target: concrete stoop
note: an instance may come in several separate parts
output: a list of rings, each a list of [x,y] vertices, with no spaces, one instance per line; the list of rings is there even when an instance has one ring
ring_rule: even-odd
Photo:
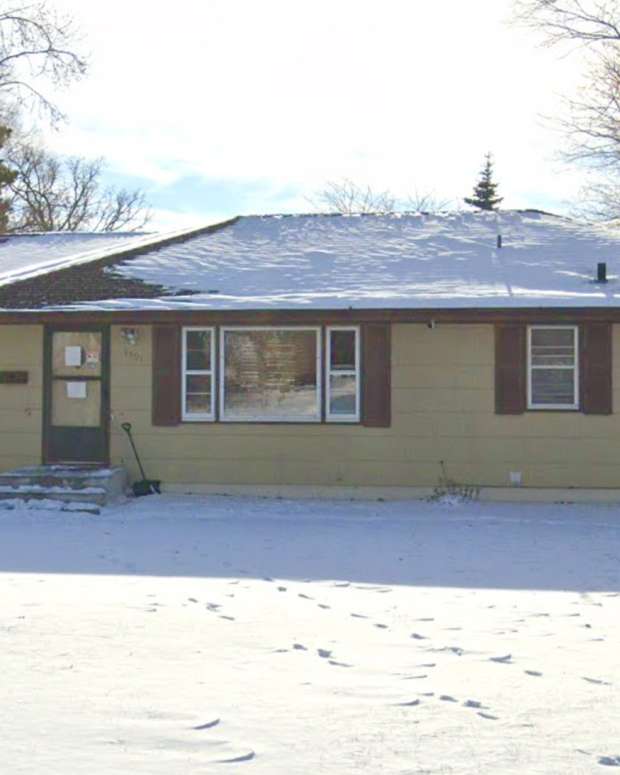
[[[62,465],[43,465],[20,468],[0,474],[0,507],[7,508],[27,507],[34,509],[51,508],[64,511],[84,511],[95,514],[100,513],[100,508],[123,496],[128,488],[127,471],[123,467],[102,468]]]

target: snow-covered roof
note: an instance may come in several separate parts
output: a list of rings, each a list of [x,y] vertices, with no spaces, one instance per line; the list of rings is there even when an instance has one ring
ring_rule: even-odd
[[[295,215],[245,216],[226,223],[176,235],[137,237],[129,244],[120,240],[104,250],[104,239],[118,240],[118,235],[101,235],[93,250],[46,265],[54,269],[81,264],[79,286],[88,285],[88,265],[100,273],[84,294],[75,296],[61,273],[53,283],[66,289],[55,303],[48,294],[46,309],[115,310],[291,310],[582,307],[620,307],[620,228],[611,226],[593,226],[537,211],[507,211],[434,214],[406,213],[357,215]],[[596,284],[596,264],[607,262],[609,283]],[[7,310],[26,284],[11,286],[10,298],[3,305]],[[106,293],[101,277],[115,278],[114,294]],[[63,235],[41,235],[51,249]],[[51,272],[40,262],[36,272]],[[46,275],[34,281],[46,282]]]
[[[115,252],[126,245],[128,247],[142,243],[145,239],[144,233],[120,232],[109,233],[95,232],[47,232],[43,233],[9,234],[0,236],[0,285],[5,285],[55,270],[77,260],[89,260],[111,251]]]
[[[148,308],[256,309],[433,308],[584,306],[620,305],[620,229],[588,225],[536,211],[506,211],[498,214],[486,212],[463,212],[447,214],[307,215],[242,217],[220,230],[144,253],[112,268],[123,276],[163,285],[178,294],[186,291],[192,295],[143,300],[121,299],[95,305],[99,308],[125,309],[137,306]],[[610,281],[605,285],[594,283],[597,262],[607,262]],[[497,234],[502,236],[502,248],[497,248]]]

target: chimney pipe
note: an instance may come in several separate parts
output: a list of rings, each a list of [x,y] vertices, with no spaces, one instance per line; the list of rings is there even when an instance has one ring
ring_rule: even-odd
[[[605,262],[597,263],[597,283],[607,283],[607,266]]]

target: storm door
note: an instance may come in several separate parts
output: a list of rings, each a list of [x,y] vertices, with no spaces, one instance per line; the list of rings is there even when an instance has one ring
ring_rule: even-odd
[[[46,329],[45,370],[44,440],[43,458],[45,463],[73,463],[108,464],[109,376],[109,340],[107,328],[86,328],[75,329],[58,327]]]

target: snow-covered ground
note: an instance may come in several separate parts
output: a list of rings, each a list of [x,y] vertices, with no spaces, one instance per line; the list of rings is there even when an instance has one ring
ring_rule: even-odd
[[[38,775],[159,774],[243,772],[265,775],[318,775],[325,773],[582,774],[620,765],[620,508],[607,506],[296,502],[237,498],[152,496],[105,511],[100,516],[27,510],[0,511],[0,724],[2,743],[0,772]]]

